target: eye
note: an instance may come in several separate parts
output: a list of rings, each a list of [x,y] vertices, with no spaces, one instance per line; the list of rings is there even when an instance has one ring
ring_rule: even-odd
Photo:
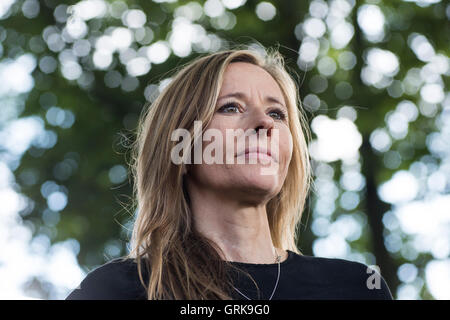
[[[270,110],[269,114],[275,114],[275,116],[274,116],[276,120],[282,120],[282,121],[286,120],[287,116],[286,112],[284,110],[277,108]]]
[[[233,109],[238,112],[239,110],[239,106],[238,104],[234,102],[229,102],[231,103],[227,103],[218,109],[219,112],[224,113],[233,113],[233,111],[230,112],[226,110],[233,110]]]

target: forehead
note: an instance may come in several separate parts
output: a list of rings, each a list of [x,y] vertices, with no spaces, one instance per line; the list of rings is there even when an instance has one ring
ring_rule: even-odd
[[[250,63],[242,62],[235,62],[228,65],[225,71],[221,90],[221,94],[225,94],[237,91],[242,91],[248,94],[255,92],[274,96],[284,101],[282,92],[278,84],[272,76],[267,71],[260,67]]]

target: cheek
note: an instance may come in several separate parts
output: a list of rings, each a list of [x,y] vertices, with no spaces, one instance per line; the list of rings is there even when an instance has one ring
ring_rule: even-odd
[[[285,128],[286,129],[280,130],[280,153],[284,167],[288,167],[289,164],[292,157],[293,147],[293,141],[292,136],[289,129]]]
[[[191,175],[197,183],[205,188],[222,188],[230,184],[230,176],[224,169],[223,165],[217,164],[207,164],[203,163],[201,164],[197,164],[192,167]]]
[[[222,160],[222,164],[226,165],[226,153],[228,152],[230,158],[234,158],[235,154],[237,151],[237,139],[235,136],[234,141],[229,141],[230,145],[234,145],[234,150],[230,148],[228,151],[226,147],[227,141],[226,130],[234,130],[239,129],[239,124],[231,117],[218,120],[218,119],[214,117],[207,129],[213,129],[220,133],[221,137],[221,141],[216,141],[213,145],[214,138],[209,141],[203,141],[203,150],[205,150],[208,145],[212,143],[211,148],[214,146],[222,149],[222,153],[223,157]],[[214,164],[211,166],[215,166]]]

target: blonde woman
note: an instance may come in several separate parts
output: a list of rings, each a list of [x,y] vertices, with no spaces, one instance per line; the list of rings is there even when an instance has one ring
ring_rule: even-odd
[[[135,221],[132,240],[132,250],[128,256],[113,260],[90,272],[77,288],[66,299],[325,299],[392,299],[389,289],[381,276],[363,264],[344,260],[303,256],[296,246],[296,228],[299,223],[311,182],[311,173],[307,145],[308,129],[300,107],[296,84],[285,69],[282,56],[275,50],[256,50],[247,48],[222,51],[199,58],[183,67],[148,108],[141,119],[136,142],[133,169],[138,213]],[[214,152],[206,152],[214,142]],[[369,281],[371,276],[380,281]]]

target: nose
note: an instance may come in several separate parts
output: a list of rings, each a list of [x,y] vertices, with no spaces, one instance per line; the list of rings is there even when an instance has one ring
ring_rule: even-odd
[[[274,119],[260,110],[256,110],[253,119],[252,126],[254,129],[255,133],[260,134],[260,129],[266,129],[267,131],[267,136],[271,136],[271,132],[274,126]]]

